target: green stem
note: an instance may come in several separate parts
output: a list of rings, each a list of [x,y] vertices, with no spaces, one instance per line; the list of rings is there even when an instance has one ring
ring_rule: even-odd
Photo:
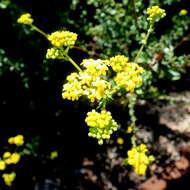
[[[69,55],[65,54],[64,55],[71,64],[80,72],[82,72],[82,70],[72,59]]]
[[[138,52],[134,60],[134,62],[138,62],[137,61],[144,48],[147,43],[149,37],[153,30],[153,24],[150,24],[150,26],[146,35],[145,39]]]
[[[38,32],[47,38],[48,38],[48,35],[40,29],[34,25],[33,24],[29,25],[31,26],[31,28]]]
[[[135,110],[134,109],[136,104],[137,96],[135,94],[131,93],[131,96],[129,98],[129,105],[128,103],[129,110],[129,114],[131,122],[131,126],[133,127],[133,131],[135,127],[136,129],[136,121]]]
[[[136,141],[136,136],[134,134],[131,138],[131,141],[132,147],[136,147],[137,146]]]

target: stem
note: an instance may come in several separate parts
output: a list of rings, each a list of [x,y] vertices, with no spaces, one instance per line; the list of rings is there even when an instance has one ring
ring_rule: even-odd
[[[138,52],[134,60],[134,62],[138,62],[137,61],[139,57],[142,52],[142,51],[147,43],[148,39],[150,35],[153,30],[153,24],[150,24],[150,26],[146,35],[145,39]]]
[[[135,127],[136,129],[136,121],[135,110],[134,110],[137,98],[135,94],[132,93],[129,98],[129,105],[128,103],[129,110],[129,114],[131,122],[131,126],[133,129],[133,131]]]
[[[64,55],[71,64],[80,72],[82,72],[82,70],[72,59],[69,55],[65,54]]]
[[[137,146],[136,143],[136,138],[134,134],[131,138],[132,147],[136,147]]]
[[[133,135],[131,139],[132,146],[135,147],[136,147],[136,138],[137,140],[136,135],[136,133],[138,129],[136,126],[136,121],[137,119],[135,115],[135,111],[134,109],[136,104],[137,96],[134,94],[132,92],[129,98],[129,105],[128,103],[129,110],[129,114],[131,122],[130,126],[132,127],[133,131]]]
[[[33,24],[29,25],[31,26],[31,28],[38,32],[47,38],[48,38],[48,35],[40,29],[34,25]]]

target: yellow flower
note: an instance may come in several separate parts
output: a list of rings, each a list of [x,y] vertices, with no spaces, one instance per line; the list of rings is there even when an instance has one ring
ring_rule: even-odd
[[[14,137],[14,143],[18,146],[20,146],[24,144],[24,137],[21,135],[16,135],[18,136]]]
[[[84,59],[81,64],[82,66],[86,68],[85,72],[91,76],[93,78],[95,78],[102,75],[106,75],[106,72],[108,69],[109,62],[106,60],[96,59],[98,60],[90,59]]]
[[[14,137],[10,137],[8,140],[9,144],[14,144],[18,146],[20,146],[24,144],[24,139],[23,135],[18,135]]]
[[[153,6],[147,9],[147,14],[149,15],[147,19],[147,20],[151,22],[155,22],[160,21],[158,20],[166,16],[165,10],[160,8],[159,6]]]
[[[107,61],[99,60],[87,59],[82,62],[83,67],[85,67],[84,71],[78,73],[74,73],[70,74],[67,78],[67,83],[63,85],[63,90],[62,95],[63,99],[73,100],[78,100],[81,96],[85,96],[92,102],[99,100],[105,97],[109,92],[111,86],[110,83],[103,79],[105,76],[108,69],[107,65]]]
[[[133,127],[129,126],[127,129],[127,133],[132,133],[133,131]]]
[[[6,163],[4,161],[0,160],[0,170],[5,170],[6,166]]]
[[[90,128],[89,129],[89,134],[88,134],[90,137],[97,138],[99,144],[103,144],[103,139],[109,139],[111,134],[118,129],[118,125],[113,119],[110,112],[103,110],[99,113],[94,110],[91,110],[93,111],[87,113],[87,117],[86,117],[85,121]]]
[[[21,158],[20,154],[16,153],[13,153],[10,157],[4,160],[5,163],[8,164],[17,164],[20,160],[20,156]]]
[[[117,138],[117,143],[121,145],[124,144],[124,139],[122,138]]]
[[[58,157],[58,152],[57,151],[53,151],[52,153],[51,151],[50,158],[51,160],[52,158],[52,160]]]
[[[64,46],[68,47],[73,46],[74,46],[75,42],[77,39],[77,34],[72,32],[66,31],[55,31],[57,32],[53,32],[50,36],[49,34],[48,39],[50,41],[53,46],[60,48]]]
[[[16,153],[13,153],[11,156],[12,163],[15,164],[19,162],[20,160],[20,154]]]
[[[117,56],[110,58],[110,64],[112,68],[115,72],[119,72],[123,71],[127,64],[129,59],[128,58],[128,57],[121,55],[117,55]]]
[[[186,9],[182,9],[179,13],[180,17],[181,16],[188,14],[188,11]]]
[[[86,120],[85,120],[88,126],[93,127],[97,126],[101,128],[103,128],[107,126],[108,125],[109,125],[111,118],[112,120],[111,113],[104,110],[99,113],[94,110],[90,111],[92,112],[88,112]]]
[[[148,151],[147,146],[145,144],[141,144],[138,146],[139,150],[139,151],[144,152],[144,153]]]
[[[9,145],[10,144],[14,144],[14,137],[10,137],[8,140]]]
[[[13,172],[9,174],[6,173],[2,175],[3,178],[6,185],[10,186],[14,180],[16,176],[16,174],[17,173]]]
[[[6,159],[10,157],[11,155],[11,153],[10,152],[6,152],[3,154],[3,158]]]
[[[82,85],[80,81],[79,76],[77,73],[73,73],[67,77],[68,83],[64,84],[63,86],[63,90],[62,95],[63,99],[66,99],[74,101],[74,100],[78,100],[80,96],[84,95],[83,94]]]
[[[127,163],[132,166],[133,166],[135,173],[139,174],[140,175],[145,175],[146,173],[147,168],[150,163],[154,161],[154,157],[152,156],[145,155],[148,150],[146,145],[145,144],[141,144],[141,145],[133,147],[133,148],[126,153],[128,154]]]
[[[26,14],[22,14],[17,20],[18,23],[25,24],[29,24],[29,25],[33,23],[33,19],[31,18],[31,14],[27,13]]]
[[[47,50],[46,57],[48,59],[58,59],[61,55],[60,54],[60,50],[59,50],[55,48],[50,48]]]
[[[128,62],[123,69],[123,71],[117,73],[115,78],[114,79],[118,86],[119,85],[121,87],[126,89],[126,91],[133,92],[135,88],[139,87],[140,86],[142,82],[142,78],[141,73],[145,72],[144,71],[144,69],[140,66],[133,62]]]
[[[141,74],[145,70],[140,66],[132,62],[128,62],[128,58],[119,54],[118,56],[113,57],[109,60],[105,60],[97,59],[99,60],[89,59],[84,59],[81,64],[85,69],[81,72],[77,73],[73,73],[67,77],[67,83],[63,85],[63,90],[62,95],[63,99],[73,100],[71,101],[78,100],[81,96],[85,96],[92,102],[94,102],[101,99],[106,98],[114,92],[113,81],[108,81],[107,71],[109,70],[110,65],[115,72],[116,70],[116,75],[114,79],[117,87],[126,89],[126,91],[133,92],[135,88],[139,87],[142,82],[142,78]]]

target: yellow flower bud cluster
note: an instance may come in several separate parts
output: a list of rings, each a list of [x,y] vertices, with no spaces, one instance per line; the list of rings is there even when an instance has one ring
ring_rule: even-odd
[[[135,88],[140,86],[142,82],[142,77],[141,75],[144,71],[144,69],[140,66],[137,64],[133,62],[128,62],[128,58],[124,56],[120,55],[113,57],[110,60],[110,64],[113,69],[113,70],[117,72],[115,77],[114,79],[118,86],[119,85],[121,87],[126,89],[126,91],[133,92]]]
[[[160,21],[158,20],[166,16],[165,10],[160,8],[159,6],[153,6],[147,9],[147,14],[149,15],[147,19],[147,20],[151,22],[155,22]]]
[[[128,152],[127,151],[128,157],[126,160],[129,165],[133,166],[135,173],[139,174],[140,175],[145,175],[146,173],[146,172],[148,165],[154,161],[154,157],[153,156],[149,156],[146,154],[148,150],[146,145],[145,144],[141,144],[141,145],[134,147],[130,150]]]
[[[48,59],[59,59],[61,55],[60,50],[56,48],[52,47],[54,48],[50,48],[47,50],[46,57]]]
[[[6,170],[7,166],[7,165],[16,164],[20,161],[21,157],[21,154],[20,154],[16,152],[10,153],[12,152],[7,151],[3,153],[2,157],[0,157],[0,170]],[[10,137],[8,140],[9,144],[14,144],[18,146],[20,146],[24,144],[24,137],[22,135],[18,135],[14,137]],[[2,176],[6,185],[10,186],[15,178],[16,176],[17,175],[13,172],[8,174],[6,173],[2,174]]]
[[[87,113],[87,117],[86,117],[85,121],[90,128],[89,129],[89,136],[97,139],[99,144],[103,144],[103,139],[109,139],[111,134],[118,129],[118,125],[113,119],[110,112],[105,110],[103,110],[99,113],[94,110],[91,110],[93,111]]]
[[[20,160],[20,154],[16,153],[16,152],[12,154],[9,152],[5,152],[3,155],[3,159],[0,159],[0,170],[4,170],[6,169],[6,165],[15,164],[17,164]]]
[[[119,72],[123,71],[123,67],[124,69],[127,65],[129,59],[128,58],[128,57],[121,55],[117,55],[117,56],[110,58],[110,64],[113,70],[113,71],[118,72]]]
[[[180,16],[187,15],[188,13],[189,12],[185,9],[182,9],[179,13]]]
[[[3,159],[4,163],[8,165],[11,164],[17,164],[20,160],[21,157],[19,153],[15,153],[17,152],[11,154],[10,152],[5,152],[3,155]]]
[[[90,59],[84,59],[81,64],[86,70],[85,71],[87,74],[93,78],[97,78],[98,77],[101,75],[106,75],[106,73],[108,70],[109,61],[105,60],[97,59],[98,60]]]
[[[116,83],[119,87],[124,88],[128,91],[132,92],[137,87],[142,83],[142,78],[141,73],[143,73],[144,69],[135,63],[127,62],[128,58],[124,56],[117,56],[110,59],[110,61],[106,60],[101,60],[85,59],[81,64],[85,69],[81,72],[77,73],[73,73],[67,77],[67,83],[63,85],[63,89],[62,98],[70,100],[78,100],[82,95],[86,96],[92,102],[99,100],[106,97],[110,93],[112,88],[112,84],[106,80],[107,78],[107,72],[110,65],[116,72],[117,70],[116,76],[114,79]]]
[[[48,40],[50,41],[53,46],[60,48],[64,46],[69,47],[74,46],[75,42],[77,39],[77,34],[72,32],[66,31],[57,31],[55,32],[54,32],[48,36]]]
[[[27,13],[23,14],[17,19],[18,24],[19,23],[24,24],[29,24],[29,25],[33,23],[33,19],[31,18],[31,14]]]
[[[2,176],[6,185],[10,186],[14,180],[16,176],[16,174],[17,173],[13,172],[8,174],[6,173],[2,175]]]
[[[96,100],[100,100],[101,98],[105,97],[108,92],[110,87],[110,83],[103,79],[103,76],[105,76],[108,69],[107,65],[107,62],[102,60],[96,60],[91,59],[87,60],[83,60],[82,65],[86,68],[82,71],[84,72],[74,73],[70,74],[67,78],[67,83],[63,85],[63,91],[62,96],[64,99],[73,100],[78,100],[82,95],[87,96],[88,100],[89,98],[92,103]]]
[[[23,135],[18,135],[14,137],[10,137],[8,140],[9,144],[15,144],[17,146],[22,146],[24,143],[24,139]]]

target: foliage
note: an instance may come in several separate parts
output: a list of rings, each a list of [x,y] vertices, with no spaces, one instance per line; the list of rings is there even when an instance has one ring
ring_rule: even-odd
[[[67,78],[68,83],[64,84],[63,89],[62,97],[71,101],[77,100],[82,96],[86,96],[92,103],[96,103],[100,102],[97,109],[102,109],[100,113],[94,110],[88,113],[85,121],[90,128],[89,136],[92,137],[97,138],[100,145],[103,144],[103,139],[110,139],[110,135],[118,129],[118,125],[112,117],[110,112],[106,110],[107,101],[110,97],[114,100],[112,96],[122,89],[131,96],[135,98],[129,98],[130,104],[129,114],[130,114],[132,123],[131,126],[136,130],[132,130],[134,134],[131,138],[133,147],[131,151],[140,150],[142,146],[137,147],[136,142],[135,131],[138,129],[134,127],[136,118],[134,112],[134,107],[136,98],[134,90],[142,84],[142,73],[144,73],[144,69],[136,63],[146,44],[150,35],[154,30],[154,24],[162,18],[166,16],[165,10],[160,8],[159,6],[153,6],[147,9],[149,28],[141,46],[133,62],[129,62],[128,58],[122,55],[119,55],[106,60],[100,60],[86,59],[82,61],[81,65],[83,69],[75,63],[69,55],[69,51],[74,45],[77,38],[77,34],[67,31],[56,31],[49,35],[44,32],[33,24],[33,20],[29,13],[21,15],[17,20],[17,22],[25,25],[29,25],[30,27],[43,35],[50,41],[54,48],[47,51],[46,57],[52,59],[56,59],[56,58],[68,61],[77,69],[78,73],[72,73]],[[145,175],[145,173],[147,166],[150,162],[147,160],[152,160],[145,154],[146,150],[146,145],[142,151],[142,153],[137,151],[137,159],[133,165],[129,154],[129,163],[134,166],[136,172],[141,175]],[[143,168],[139,168],[142,164],[144,162]],[[145,157],[142,161],[139,157]],[[136,157],[136,153],[132,155]]]
[[[87,1],[87,5],[81,5],[80,1],[73,0],[71,7],[75,10],[81,9],[81,16],[80,24],[83,23],[85,27],[80,27],[86,35],[91,36],[94,43],[91,49],[95,52],[91,54],[101,56],[103,57],[113,55],[118,53],[127,55],[130,57],[135,55],[137,44],[142,44],[148,26],[145,20],[145,8],[147,5],[141,0],[125,1],[119,2],[111,0],[103,1]],[[181,74],[185,72],[186,65],[188,60],[188,57],[185,52],[181,56],[176,55],[175,51],[189,27],[189,17],[185,11],[185,14],[180,14],[180,9],[176,9],[174,15],[168,15],[166,18],[170,24],[170,27],[167,27],[167,30],[160,30],[158,26],[156,29],[160,34],[151,38],[148,47],[141,55],[138,62],[144,66],[149,67],[149,72],[145,74],[147,80],[144,85],[154,82],[155,84],[159,79],[172,80],[178,80],[181,78]],[[157,4],[164,6],[173,4],[180,1],[156,1],[150,1],[149,6]],[[90,17],[93,8],[94,15],[87,23],[86,19]],[[143,89],[138,92],[147,91],[145,86]],[[163,23],[159,26],[162,28],[165,24]],[[155,98],[154,92],[151,96]],[[150,98],[150,93],[148,97]]]

